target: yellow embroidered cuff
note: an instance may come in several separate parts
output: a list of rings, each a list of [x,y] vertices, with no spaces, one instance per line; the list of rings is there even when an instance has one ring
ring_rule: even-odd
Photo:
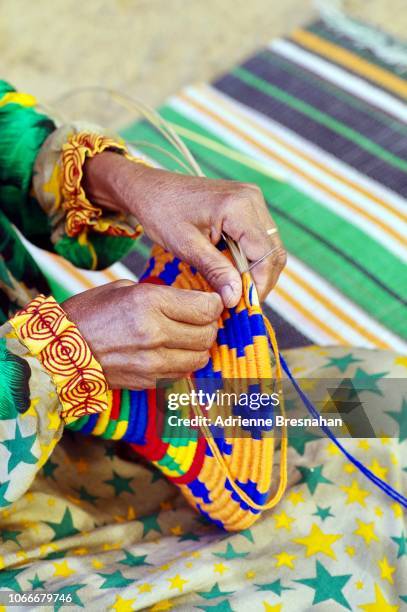
[[[25,308],[21,310],[9,321],[16,333],[19,340],[27,347],[31,354],[37,357],[53,380],[57,390],[62,406],[61,417],[71,420],[89,414],[101,413],[108,408],[108,386],[102,368],[93,355],[89,347],[77,328],[67,317],[63,310],[52,297],[40,295],[29,303]]]
[[[113,219],[104,218],[102,209],[93,205],[87,198],[81,183],[83,176],[83,166],[87,157],[91,158],[107,149],[119,152],[130,158],[124,145],[111,138],[92,132],[81,132],[70,136],[67,142],[63,145],[61,162],[62,170],[62,195],[63,199],[62,206],[66,213],[65,226],[66,234],[71,237],[81,234],[83,230],[89,228],[99,232],[117,236],[137,237],[141,232],[140,226],[132,227],[127,223],[124,216],[121,220],[117,216]]]
[[[142,159],[136,158],[129,154],[123,140],[115,135],[106,134],[98,125],[75,123],[64,125],[53,132],[46,140],[37,157],[34,168],[33,185],[35,197],[49,217],[52,228],[52,240],[55,245],[64,235],[70,238],[78,238],[82,244],[87,242],[87,235],[90,230],[104,235],[128,237],[134,239],[141,235],[142,229],[135,216],[106,211],[90,202],[82,186],[83,168],[86,158],[92,157],[106,150],[114,151],[132,161],[149,165]]]

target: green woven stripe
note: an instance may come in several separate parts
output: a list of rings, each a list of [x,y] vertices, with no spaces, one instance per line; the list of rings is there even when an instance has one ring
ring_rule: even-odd
[[[90,417],[88,416],[84,416],[68,424],[64,424],[66,425],[64,426],[73,431],[77,431],[82,429],[87,423]]]
[[[183,475],[184,472],[181,469],[178,463],[171,457],[167,454],[165,454],[164,457],[154,463],[157,465],[157,466],[171,470],[176,472],[180,475]]]
[[[340,47],[347,49],[356,55],[390,72],[404,80],[407,80],[407,68],[403,68],[401,65],[397,67],[387,62],[371,51],[361,46],[357,46],[351,39],[336,33],[321,22],[316,22],[305,28],[306,30],[315,34],[321,38],[333,43]],[[388,39],[394,45],[395,39],[389,36]],[[378,31],[372,28],[372,34],[374,35]],[[361,24],[366,28],[367,27],[365,23]],[[381,32],[382,37],[386,35]],[[402,44],[400,41],[400,47]]]
[[[390,329],[401,335],[407,334],[406,325],[403,319],[399,303],[356,268],[281,215],[287,210],[311,230],[317,232],[322,238],[329,236],[332,243],[379,277],[381,281],[396,291],[400,290],[400,280],[403,276],[403,267],[398,259],[360,230],[340,217],[335,215],[316,200],[304,194],[291,185],[272,180],[259,172],[186,139],[189,148],[208,163],[204,170],[207,175],[216,178],[221,174],[237,180],[257,183],[263,189],[266,199],[273,203],[273,212],[288,250],[325,278],[353,301]],[[224,145],[229,146],[218,137],[201,126],[180,115],[172,109],[166,107],[160,110],[165,118]],[[148,138],[161,146],[167,146],[162,138],[153,130],[145,125],[132,128],[137,131],[140,139]]]
[[[129,390],[125,389],[124,388],[121,392],[121,401],[119,421],[124,421],[128,423],[129,422],[130,406],[130,394]]]
[[[116,430],[117,424],[118,424],[118,420],[111,420],[113,419],[109,420],[108,424],[105,430],[101,435],[100,437],[104,439],[111,439]]]
[[[304,73],[303,67],[297,64],[287,61],[276,53],[266,49],[261,55],[261,57],[272,64],[277,65],[284,69],[288,73],[294,76],[296,80],[303,80],[315,87],[332,95],[339,101],[344,102],[350,106],[363,112],[382,124],[387,126],[397,131],[398,133],[407,135],[407,125],[401,121],[367,104],[360,99],[328,81],[322,79],[315,76],[310,72]]]
[[[248,85],[257,89],[265,94],[282,102],[291,108],[300,112],[314,121],[324,126],[341,135],[365,150],[397,168],[403,171],[407,171],[407,161],[404,160],[383,148],[358,132],[326,114],[316,109],[312,106],[302,101],[240,67],[235,69],[230,73],[237,77]]]

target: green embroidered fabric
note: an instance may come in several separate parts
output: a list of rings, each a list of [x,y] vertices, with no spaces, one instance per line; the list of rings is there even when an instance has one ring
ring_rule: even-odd
[[[105,268],[126,255],[134,246],[134,240],[130,238],[89,233],[87,244],[82,244],[76,239],[64,235],[54,244],[50,241],[51,230],[48,218],[31,191],[31,187],[34,162],[43,143],[55,128],[53,121],[33,107],[25,105],[24,94],[20,98],[13,87],[0,79],[0,324],[5,322],[18,309],[39,293],[49,294],[51,292],[46,280],[34,260],[28,252],[13,226],[17,227],[26,238],[39,247],[56,252],[77,267],[90,269],[94,260],[90,248],[95,251],[97,258],[96,269]]]

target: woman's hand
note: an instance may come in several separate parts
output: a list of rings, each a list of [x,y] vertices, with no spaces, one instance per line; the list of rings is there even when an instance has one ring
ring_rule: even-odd
[[[220,240],[222,230],[240,244],[249,261],[253,262],[261,258],[274,248],[273,253],[253,269],[253,276],[261,299],[265,298],[276,283],[286,261],[286,254],[277,232],[270,235],[266,231],[276,228],[258,186],[231,181],[192,177],[147,167],[130,161],[112,152],[105,152],[87,161],[85,166],[84,187],[89,198],[105,207],[135,215],[150,238],[184,261],[197,268],[212,286],[222,297],[224,305],[228,307],[236,305],[240,298],[242,289],[240,276],[235,267],[213,246]]]
[[[135,389],[155,387],[157,379],[164,378],[179,379],[207,364],[209,357],[209,350],[215,340],[218,326],[217,321],[222,311],[222,301],[216,293],[182,290],[171,287],[135,283],[126,280],[112,283],[84,292],[65,301],[62,306],[71,321],[75,323],[102,367],[110,387]]]

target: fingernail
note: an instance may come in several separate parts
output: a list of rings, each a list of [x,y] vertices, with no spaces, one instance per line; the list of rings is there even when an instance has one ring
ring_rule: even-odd
[[[221,292],[222,299],[226,307],[230,307],[235,306],[238,300],[238,286],[231,284],[233,285],[226,285],[222,287]]]

